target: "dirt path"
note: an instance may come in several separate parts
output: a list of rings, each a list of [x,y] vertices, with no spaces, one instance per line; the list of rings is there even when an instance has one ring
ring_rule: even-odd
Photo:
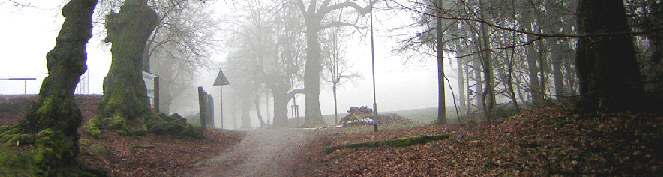
[[[234,147],[214,158],[194,165],[194,169],[185,176],[248,176],[294,176],[294,170],[297,166],[297,154],[301,152],[305,142],[304,130],[278,129],[258,129],[249,131],[244,139]]]

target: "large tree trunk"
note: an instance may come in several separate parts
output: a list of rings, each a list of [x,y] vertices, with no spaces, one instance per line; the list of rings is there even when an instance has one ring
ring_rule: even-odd
[[[231,105],[230,114],[231,114],[231,118],[233,122],[232,124],[234,129],[240,129],[241,125],[241,112],[242,102],[234,96],[233,97],[233,103],[239,103],[237,104]]]
[[[250,99],[246,98],[245,99],[241,99],[242,102],[241,107],[241,124],[240,128],[245,129],[247,129],[251,127],[251,120],[250,115],[251,103]]]
[[[276,87],[272,89],[272,93],[274,97],[273,101],[274,103],[274,118],[273,122],[274,126],[286,126],[287,124],[288,117],[287,112],[287,105],[290,98],[287,93],[287,89],[283,89],[279,87]]]
[[[480,33],[482,49],[483,51],[480,56],[485,80],[486,87],[484,89],[484,93],[481,95],[483,100],[484,116],[489,123],[491,120],[492,110],[495,104],[494,81],[494,77],[492,65],[492,51],[490,48],[490,35],[487,30],[484,24],[480,24]],[[478,1],[481,10],[480,14],[482,19],[485,19],[483,5],[481,0]]]
[[[493,73],[491,53],[490,51],[486,51],[482,57],[482,63],[484,71],[484,77],[486,81],[485,83],[486,85],[483,92],[482,96],[484,99],[484,115],[487,121],[491,121],[492,110],[495,104],[495,99],[496,101],[494,90],[494,75]]]
[[[643,74],[643,80],[645,80],[644,87],[646,92],[656,94],[657,99],[663,99],[663,32],[659,30],[659,31],[646,34],[646,37],[649,38],[652,52],[652,56],[644,61],[645,62],[642,71],[647,74]],[[651,27],[657,26],[659,27],[663,25],[662,19],[663,19],[663,2],[652,2],[650,8],[652,9],[651,14],[648,19],[649,25]]]
[[[475,103],[479,111],[483,110],[484,101],[483,94],[483,84],[481,72],[481,68],[482,68],[481,64],[480,59],[475,56],[472,57],[473,62],[473,66],[474,70],[473,69],[475,80],[475,90],[476,98]]]
[[[321,53],[320,44],[318,40],[318,32],[320,29],[319,20],[316,16],[306,18],[306,28],[307,53],[305,65],[304,81],[305,91],[305,115],[306,119],[305,123],[310,126],[324,125],[321,114],[319,97],[320,93],[320,74],[322,69],[321,60]]]
[[[465,91],[467,98],[465,104],[466,112],[466,116],[468,116],[471,114],[472,110],[471,96],[472,92],[471,91],[469,82],[472,75],[472,71],[470,68],[469,61],[465,60],[464,62],[465,68]]]
[[[563,46],[563,51],[565,58],[563,61],[564,63],[565,75],[565,79],[567,87],[566,86],[567,90],[566,93],[571,96],[572,95],[576,95],[578,94],[577,87],[578,89],[578,84],[576,80],[577,76],[577,73],[575,67],[574,69],[575,57],[573,51],[568,45],[568,40]]]
[[[537,41],[538,49],[538,56],[537,61],[539,65],[539,88],[540,100],[545,101],[547,81],[547,77],[546,72],[550,68],[549,64],[546,59],[547,48],[546,47],[545,42],[546,41],[542,40],[538,42]],[[541,32],[543,31],[538,31]]]
[[[537,57],[536,56],[538,55],[533,45],[531,44],[526,47],[526,59],[528,68],[529,84],[529,91],[531,96],[532,102],[535,105],[542,103],[543,99],[542,100],[543,96],[540,90],[538,73],[539,71],[539,67],[537,67],[537,65],[536,61]],[[532,35],[527,35],[527,40],[530,41],[535,39]]]
[[[462,58],[457,58],[458,76],[457,84],[458,88],[459,98],[459,109],[461,110],[465,110],[465,91],[465,81],[464,76],[466,72],[465,69],[464,65],[465,60]]]
[[[338,83],[334,82],[333,85],[332,89],[334,100],[334,124],[338,124],[338,114],[337,97],[337,89],[336,84]]]
[[[513,71],[515,59],[515,48],[511,48],[511,55],[507,62],[506,81],[506,87],[508,91],[509,96],[517,111],[520,112],[520,107],[517,100],[515,90],[514,92],[513,75]],[[514,32],[512,35],[512,45],[515,46],[516,40],[516,36]]]
[[[551,57],[553,69],[553,76],[555,91],[555,93],[557,100],[564,100],[566,97],[566,90],[564,86],[563,76],[562,69],[563,54],[562,47],[563,44],[559,44],[557,41],[553,40],[551,46],[552,46]]]
[[[120,8],[119,13],[112,13],[106,16],[106,26],[108,35],[105,42],[112,42],[111,52],[113,57],[111,67],[107,75],[104,80],[104,96],[99,108],[101,117],[108,117],[119,115],[129,120],[141,120],[138,118],[145,118],[150,112],[146,90],[142,75],[143,63],[143,56],[147,38],[149,37],[158,22],[158,17],[155,11],[146,5],[146,0],[127,0]]]
[[[38,155],[42,157],[36,160],[44,169],[45,173],[51,173],[53,169],[74,165],[79,151],[79,137],[78,130],[82,117],[79,109],[74,100],[74,91],[79,81],[80,77],[86,70],[86,45],[91,36],[92,23],[91,17],[98,0],[71,0],[62,10],[62,15],[66,17],[56,41],[56,46],[46,55],[47,61],[48,75],[42,83],[38,99],[30,106],[25,117],[19,122],[19,128],[25,133],[37,134]]]
[[[622,33],[629,33],[630,29],[627,24],[623,1],[619,0],[580,0],[577,11],[578,28],[581,35],[599,35],[580,38],[577,45],[576,62],[580,84],[581,102],[579,107],[582,112],[591,113],[597,111],[622,111],[636,108],[644,91],[638,66],[636,60],[632,37]]]
[[[259,121],[260,125],[260,127],[264,127],[266,124],[261,113],[260,112],[260,94],[256,94],[254,97],[254,102],[256,111],[256,115]]]

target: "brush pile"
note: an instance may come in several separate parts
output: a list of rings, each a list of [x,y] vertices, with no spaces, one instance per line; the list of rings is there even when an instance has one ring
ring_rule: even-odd
[[[351,107],[346,116],[341,119],[341,123],[345,126],[346,125],[361,125],[372,124],[374,123],[373,118],[373,110],[365,106],[360,107]],[[412,123],[412,121],[402,116],[392,113],[387,114],[378,114],[378,124],[407,124]]]

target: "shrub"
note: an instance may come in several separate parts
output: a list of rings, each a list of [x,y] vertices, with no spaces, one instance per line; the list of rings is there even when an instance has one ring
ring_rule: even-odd
[[[202,129],[193,126],[186,123],[186,119],[182,118],[179,114],[174,114],[170,116],[166,116],[165,114],[161,114],[151,118],[146,121],[147,132],[156,134],[161,135],[172,135],[177,137],[188,136],[188,137],[201,138],[203,137],[202,133]]]

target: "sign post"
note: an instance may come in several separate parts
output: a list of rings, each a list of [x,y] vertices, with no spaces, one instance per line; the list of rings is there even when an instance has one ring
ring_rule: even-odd
[[[226,77],[222,71],[221,69],[220,69],[218,74],[213,85],[214,86],[219,86],[220,90],[220,99],[219,97],[220,103],[219,102],[220,108],[220,119],[221,129],[223,129],[224,128],[223,123],[223,91],[222,86],[230,84]]]

